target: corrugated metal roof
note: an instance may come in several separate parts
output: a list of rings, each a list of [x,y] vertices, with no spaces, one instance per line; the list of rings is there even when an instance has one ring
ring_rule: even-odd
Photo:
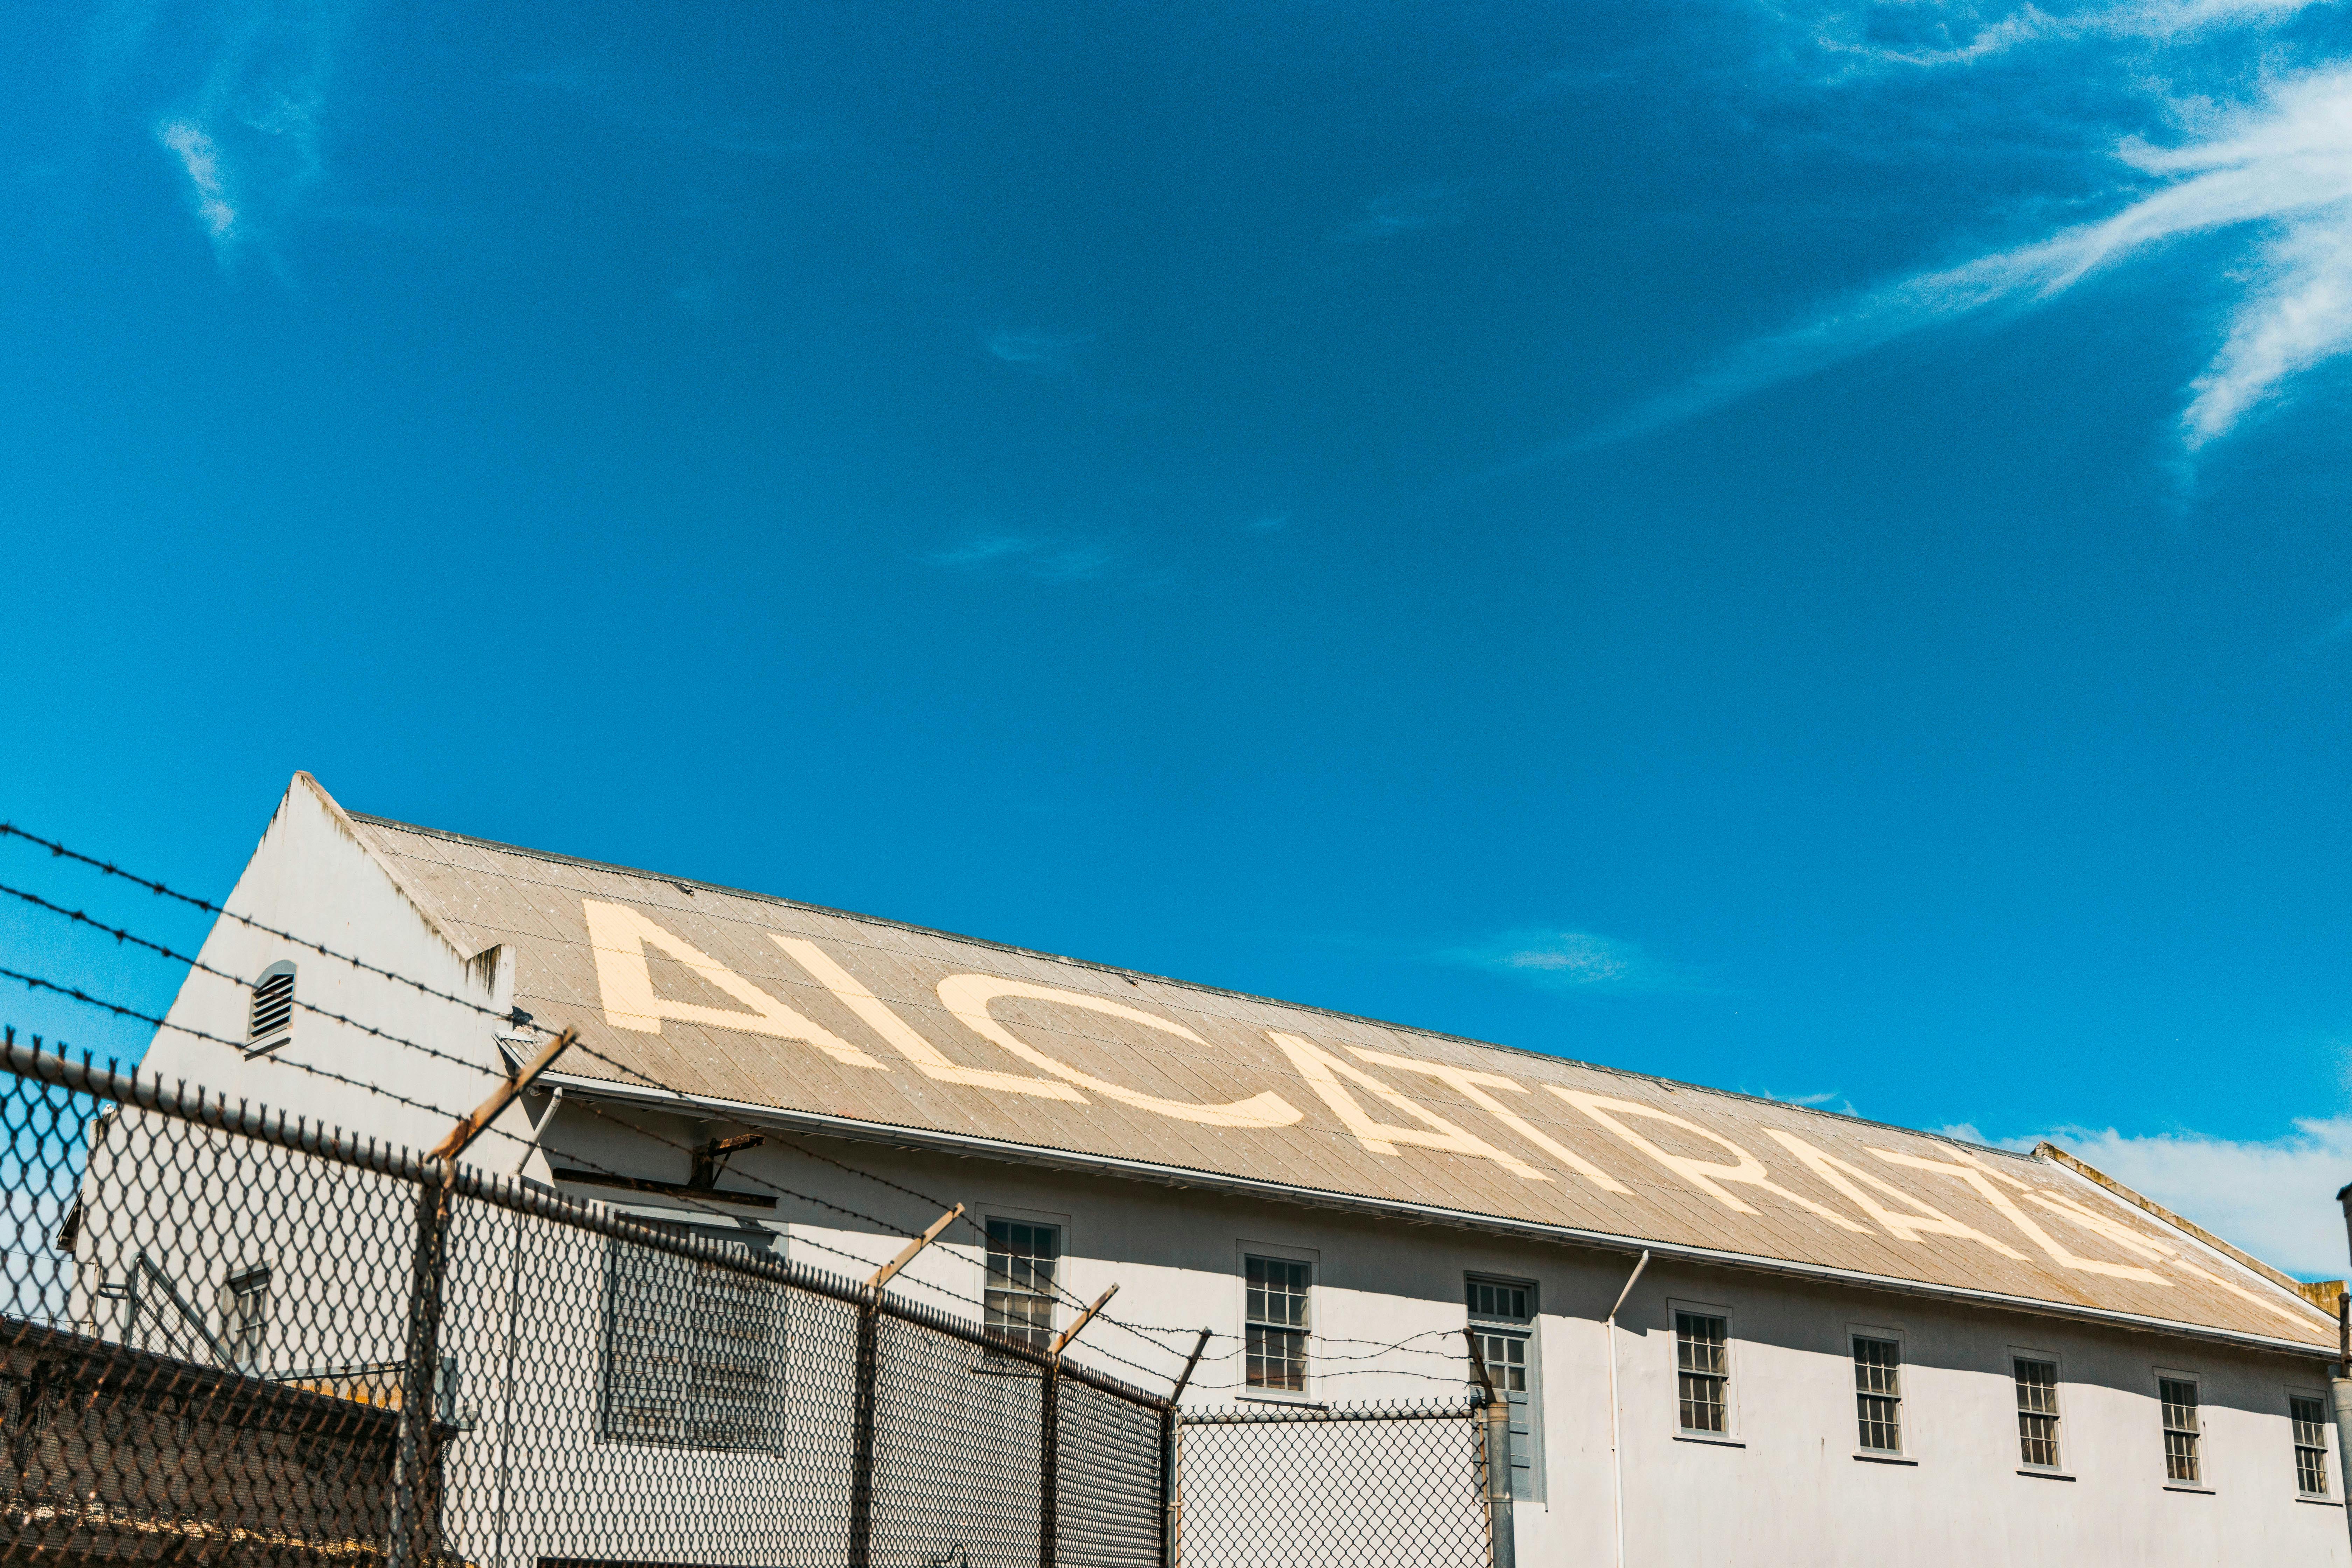
[[[566,1070],[625,1084],[634,1073],[691,1097],[1149,1165],[2009,1297],[2327,1347],[2335,1326],[2293,1293],[2044,1161],[1882,1124],[1110,968],[767,897],[360,816],[355,828],[431,916],[478,949],[503,942],[516,950],[519,1005],[581,1027],[584,1042],[627,1070],[578,1057]]]

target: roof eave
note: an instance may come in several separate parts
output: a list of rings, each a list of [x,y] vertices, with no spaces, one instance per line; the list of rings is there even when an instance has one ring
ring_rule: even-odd
[[[1265,1179],[928,1129],[919,1129],[549,1071],[539,1081],[569,1093],[696,1114],[718,1113],[750,1125],[767,1125],[925,1152],[980,1157],[1385,1217],[1503,1236],[1760,1273],[1783,1278],[2040,1316],[2331,1362],[2334,1347],[2165,1319],[1802,1262],[1310,1187]]]

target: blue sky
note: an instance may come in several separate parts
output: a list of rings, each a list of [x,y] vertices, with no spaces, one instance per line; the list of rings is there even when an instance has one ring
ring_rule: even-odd
[[[217,897],[298,766],[353,807],[1596,1060],[2006,1141],[2046,1132],[2291,1267],[2340,1274],[2352,1013],[2352,532],[2345,526],[2352,331],[2352,16],[2303,5],[1352,6],[404,5],[127,3],[28,10],[8,52],[0,301],[7,604],[3,815]],[[173,971],[8,910],[0,948],[63,978],[158,1007]],[[179,914],[1,845],[0,877],[192,941]],[[0,1015],[100,1048],[135,1052],[142,1032],[13,991]]]

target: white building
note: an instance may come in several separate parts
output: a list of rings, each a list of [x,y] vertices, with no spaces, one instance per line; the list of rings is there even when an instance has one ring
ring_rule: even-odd
[[[918,1193],[961,1202],[987,1231],[950,1230],[898,1287],[996,1321],[1050,1328],[1113,1283],[1126,1321],[1218,1332],[1184,1404],[1459,1398],[1461,1330],[1472,1324],[1514,1387],[1517,1557],[1522,1564],[2352,1563],[2326,1401],[2336,1323],[2288,1279],[2048,1148],[2034,1156],[695,883],[349,815],[299,774],[228,901],[234,911],[533,1024],[526,1030],[224,919],[202,960],[245,980],[290,974],[293,1009],[197,972],[169,1017],[243,1049],[164,1031],[146,1061],[166,1076],[428,1147],[448,1122],[289,1067],[307,1062],[446,1110],[469,1110],[543,1031],[575,1025],[583,1044],[468,1158],[646,1217],[732,1228],[818,1267],[878,1266],[933,1216]],[[1131,1382],[1175,1373],[1192,1336],[1090,1329],[1082,1343]],[[440,1060],[321,1017],[341,1013],[459,1059]]]

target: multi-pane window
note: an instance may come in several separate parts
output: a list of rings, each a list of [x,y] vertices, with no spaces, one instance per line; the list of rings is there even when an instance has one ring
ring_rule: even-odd
[[[2291,1395],[2289,1400],[2298,1490],[2305,1496],[2322,1497],[2327,1496],[2326,1453],[2326,1413],[2324,1400],[2315,1396]]]
[[[2057,1367],[2053,1362],[2021,1357],[2012,1359],[2021,1461],[2027,1467],[2055,1469],[2060,1466]]]
[[[1534,1500],[1541,1498],[1540,1436],[1540,1374],[1533,1335],[1535,1301],[1531,1286],[1473,1278],[1466,1280],[1468,1313],[1480,1352],[1496,1390],[1508,1406],[1509,1453],[1514,1497]]]
[[[258,1372],[265,1343],[270,1291],[270,1270],[257,1266],[231,1274],[225,1281],[220,1296],[221,1342],[231,1365],[247,1372]]]
[[[1728,1356],[1727,1319],[1719,1316],[1677,1310],[1675,1315],[1678,1379],[1679,1426],[1685,1432],[1722,1435],[1727,1431]]]
[[[1855,1336],[1853,1344],[1860,1447],[1867,1452],[1901,1453],[1901,1345],[1895,1341]]]
[[[1040,1352],[1049,1348],[1053,1335],[1055,1296],[1060,1254],[1060,1231],[1055,1226],[991,1218],[987,1224],[986,1276],[984,1290],[984,1326]]]
[[[1246,1295],[1245,1329],[1245,1379],[1249,1387],[1303,1393],[1306,1389],[1311,1265],[1303,1261],[1248,1256],[1244,1259]]]
[[[2195,1381],[2159,1377],[2158,1384],[2168,1481],[2197,1485],[2200,1480],[2199,1388]]]
[[[784,1287],[712,1263],[611,1237],[606,1243],[604,1316],[598,1434],[603,1439],[700,1448],[781,1451],[784,1438]],[[647,1221],[653,1228],[762,1253],[770,1249],[773,1237],[763,1232]]]

